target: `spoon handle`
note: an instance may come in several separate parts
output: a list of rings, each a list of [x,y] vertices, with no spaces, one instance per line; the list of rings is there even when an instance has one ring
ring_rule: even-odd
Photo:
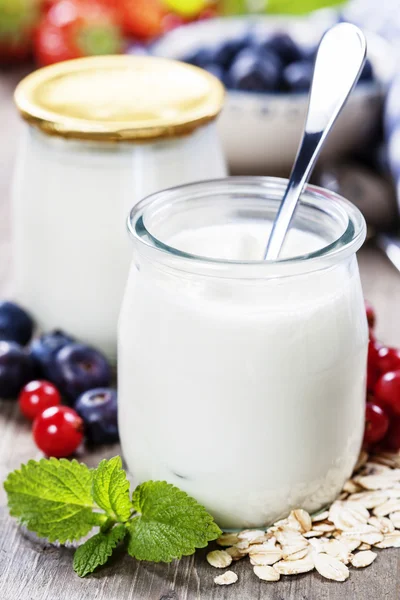
[[[264,257],[267,261],[278,259],[298,201],[305,185],[308,180],[325,140],[359,77],[365,62],[366,54],[366,41],[362,32],[354,25],[347,23],[341,23],[330,29],[323,37],[318,50],[309,100],[308,111],[303,135],[287,188],[274,222]]]

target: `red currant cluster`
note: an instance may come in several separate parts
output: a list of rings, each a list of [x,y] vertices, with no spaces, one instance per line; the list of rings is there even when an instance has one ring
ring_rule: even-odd
[[[379,444],[379,449],[385,450],[396,451],[400,449],[400,350],[395,348],[385,346],[375,339],[374,330],[376,319],[375,313],[370,303],[365,303],[370,335],[368,352],[367,375],[367,396],[364,444],[368,448]]]
[[[83,421],[76,411],[69,407],[61,405],[61,396],[58,390],[52,383],[45,381],[32,381],[23,388],[18,399],[21,412],[25,417],[33,422],[33,436],[36,444],[46,455],[60,458],[70,456],[82,442],[84,437],[84,425]]]

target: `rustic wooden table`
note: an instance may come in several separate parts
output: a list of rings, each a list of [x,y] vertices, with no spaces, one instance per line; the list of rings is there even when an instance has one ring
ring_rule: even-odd
[[[72,571],[73,549],[42,543],[23,531],[8,514],[5,494],[1,485],[0,494],[0,600],[223,600],[255,600],[260,599],[283,600],[374,600],[400,600],[400,551],[395,549],[382,551],[373,565],[364,570],[352,569],[350,579],[344,583],[335,583],[324,580],[316,573],[286,578],[271,585],[257,579],[246,561],[236,562],[234,569],[239,577],[238,583],[229,587],[217,587],[213,582],[216,571],[205,562],[205,550],[170,565],[139,563],[127,556],[118,558],[95,575],[81,580]],[[12,92],[21,73],[0,73],[0,284],[2,298],[11,292],[10,203],[10,179],[18,134],[18,119],[11,103]],[[388,343],[400,345],[400,318],[397,310],[400,303],[400,276],[379,251],[370,246],[363,249],[359,256],[362,277],[365,294],[375,306],[379,316],[378,335]],[[8,473],[30,458],[40,458],[32,440],[29,425],[20,417],[15,402],[0,402],[0,483]],[[97,453],[86,453],[81,458],[93,467],[103,457],[111,457],[119,452],[119,446],[101,448]]]

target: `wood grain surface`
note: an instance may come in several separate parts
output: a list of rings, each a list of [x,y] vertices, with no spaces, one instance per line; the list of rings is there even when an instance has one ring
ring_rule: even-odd
[[[246,560],[235,564],[233,569],[239,576],[239,582],[230,587],[218,587],[212,582],[217,572],[205,562],[205,550],[170,565],[139,563],[127,556],[117,556],[107,567],[82,581],[72,571],[73,548],[59,547],[38,540],[18,526],[8,515],[5,494],[1,485],[0,494],[0,600],[231,600],[400,600],[400,550],[383,550],[371,567],[358,570],[352,569],[350,579],[344,583],[328,582],[315,573],[286,578],[277,583],[270,584],[257,580]],[[11,293],[10,201],[9,197],[12,168],[18,134],[18,120],[11,103],[12,90],[22,73],[0,73],[0,272],[1,298]],[[364,291],[376,308],[379,316],[378,335],[388,343],[400,345],[400,276],[388,262],[372,245],[364,248],[359,255]],[[0,402],[0,483],[4,480],[8,472],[29,459],[40,456],[32,441],[29,425],[19,417],[15,403]],[[110,457],[120,451],[118,446],[101,448],[97,453],[86,453],[81,458],[93,467],[103,457]]]

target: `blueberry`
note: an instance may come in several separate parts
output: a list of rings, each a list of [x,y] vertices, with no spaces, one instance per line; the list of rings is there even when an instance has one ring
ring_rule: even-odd
[[[366,61],[360,76],[359,81],[363,81],[364,82],[369,81],[373,81],[374,77],[373,69],[371,61],[367,58]]]
[[[15,342],[22,345],[26,345],[30,340],[32,336],[34,325],[33,319],[31,317],[26,311],[16,304],[8,301],[0,302],[0,340]]]
[[[34,379],[36,375],[33,360],[20,345],[14,342],[0,341],[0,398],[13,398],[17,397],[22,388],[30,381]]]
[[[299,61],[289,65],[284,69],[282,79],[285,86],[289,91],[300,92],[309,90],[312,82],[314,67],[312,63],[304,61]]]
[[[312,45],[306,45],[301,48],[301,60],[304,61],[308,62],[315,63],[315,61],[318,49],[318,46]]]
[[[55,330],[45,334],[33,340],[30,349],[30,354],[34,361],[41,376],[53,382],[53,366],[55,357],[58,351],[65,346],[75,341],[72,337],[59,330]]]
[[[88,441],[94,444],[111,443],[119,441],[117,414],[117,394],[116,390],[105,388],[98,388],[87,391],[79,397],[75,405],[75,409],[84,421],[85,425],[85,434]]]
[[[60,392],[68,399],[74,401],[82,394],[87,391],[99,387],[108,387],[111,382],[112,375],[110,366],[106,358],[97,350],[87,345],[76,343],[71,343],[66,345],[57,352],[52,365],[52,377],[54,382],[58,387]]]
[[[224,71],[222,67],[217,64],[213,63],[206,65],[203,67],[210,73],[222,81],[224,80]]]
[[[299,47],[288,33],[282,32],[277,32],[262,38],[256,39],[254,43],[257,48],[262,51],[271,52],[276,54],[284,65],[297,61],[301,59],[301,51]]]
[[[203,67],[206,65],[214,62],[214,47],[201,47],[194,50],[181,58],[182,61],[186,62],[199,67]]]
[[[228,73],[229,78],[232,85],[235,89],[260,92],[277,90],[279,85],[280,80],[281,64],[278,58],[272,53],[264,53],[262,59],[253,49],[246,49],[241,51],[234,61]]]
[[[213,62],[217,64],[224,69],[229,68],[233,60],[237,55],[241,51],[247,47],[249,42],[248,36],[241,36],[239,37],[230,39],[222,41],[214,47],[212,56]]]

